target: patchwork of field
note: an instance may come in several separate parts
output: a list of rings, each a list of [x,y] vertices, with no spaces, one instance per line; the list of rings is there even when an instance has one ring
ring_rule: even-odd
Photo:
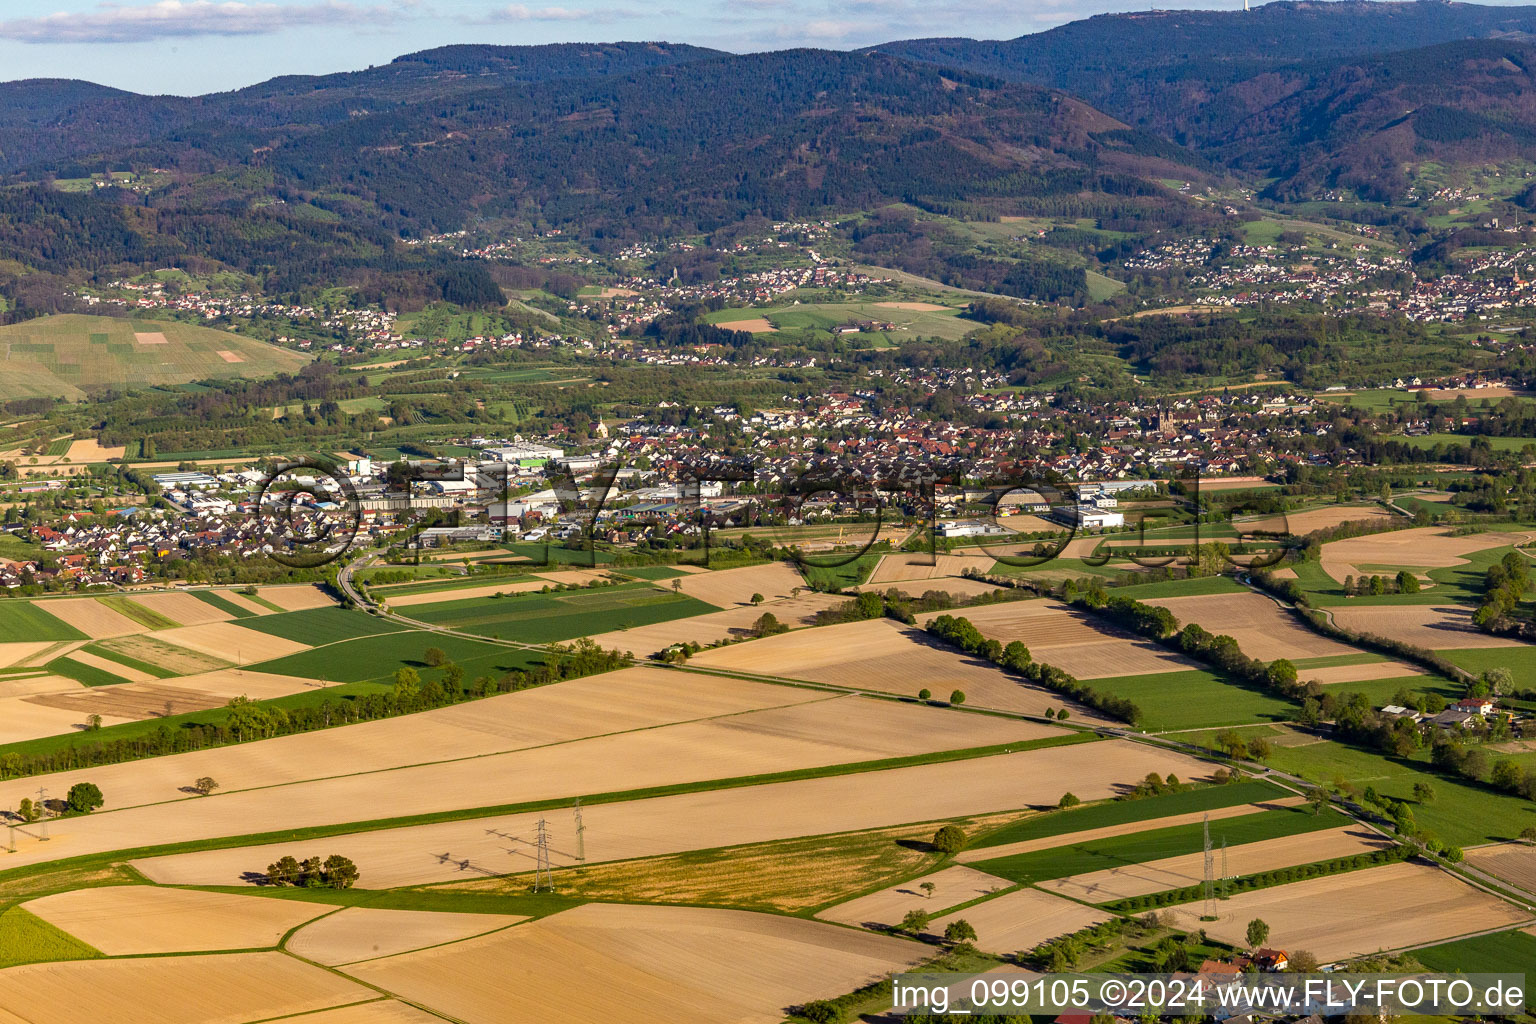
[[[93,598],[70,598],[59,600],[48,600],[41,605],[47,612],[93,640],[145,632],[145,627]]]
[[[401,911],[361,907],[347,907],[301,928],[285,943],[284,948],[297,955],[328,966],[338,966],[450,943],[496,931],[527,920],[524,916],[491,914]]]
[[[1227,872],[1234,877],[1385,849],[1394,844],[1363,825],[1350,825],[1335,829],[1307,833],[1233,846],[1223,850]],[[1204,853],[1198,853],[1117,867],[1039,883],[1041,888],[1087,903],[1109,903],[1120,899],[1181,888],[1198,883],[1203,879]]]
[[[51,895],[24,904],[26,910],[110,956],[248,949],[275,947],[287,932],[332,910],[326,905],[211,892],[132,885],[85,889]]]
[[[1052,600],[1030,600],[999,603],[922,616],[918,621],[925,623],[941,613],[967,618],[983,635],[1005,645],[1014,641],[1023,642],[1036,660],[1056,666],[1081,679],[1091,679],[1176,672],[1197,669],[1199,665],[1155,643],[1114,628],[1087,614]]]
[[[308,650],[309,645],[229,622],[214,622],[163,630],[156,633],[156,639],[218,659],[224,662],[245,665],[276,659]]]
[[[1330,506],[1261,519],[1240,522],[1239,528],[1247,532],[1287,532],[1292,535],[1299,536],[1353,522],[1365,522],[1397,518],[1393,513],[1378,505],[1360,506]],[[1206,483],[1202,480],[1201,488],[1206,489]]]
[[[961,863],[977,862],[1141,832],[1199,823],[1207,819],[1214,821],[1251,814],[1266,810],[1296,806],[1304,802],[1304,797],[1296,796],[1252,804],[1241,804],[1211,809],[1054,834],[1034,839],[962,850],[955,859]]]
[[[846,598],[830,595],[809,593],[793,598],[786,598],[756,606],[748,604],[727,608],[720,611],[590,636],[600,647],[632,652],[640,658],[674,644],[694,642],[705,645],[724,639],[741,639],[753,635],[752,626],[764,613],[771,613],[785,626],[794,628],[812,625],[816,613],[844,603]]]
[[[1424,675],[1425,671],[1414,665],[1391,659],[1379,661],[1298,669],[1298,679],[1304,683],[1315,682],[1323,685],[1405,678]]]
[[[1451,530],[1441,527],[1424,527],[1334,541],[1323,546],[1320,562],[1324,572],[1341,584],[1347,576],[1372,575],[1359,567],[1381,565],[1420,568],[1442,568],[1464,564],[1471,553],[1530,540],[1533,534],[1491,532],[1454,536]]]
[[[244,336],[189,324],[69,314],[44,317],[0,329],[0,398],[7,399],[47,395],[79,401],[89,389],[180,383],[211,378],[255,377],[296,370],[308,360],[306,356]],[[233,366],[219,353],[230,352],[242,361]]]
[[[1528,892],[1536,892],[1536,846],[1520,843],[1505,843],[1465,850],[1466,862],[1472,867],[1502,879]]]
[[[26,965],[0,971],[0,1011],[29,1024],[165,1024],[170,1021],[203,1024],[234,1024],[297,1014],[374,999],[377,992],[323,968],[307,964],[278,951],[213,955],[94,960]]]
[[[838,905],[820,912],[815,916],[830,921],[864,927],[891,927],[897,925],[908,911],[952,907],[1013,886],[1013,882],[974,869],[957,865]],[[934,886],[931,895],[921,887],[925,884]]]
[[[983,950],[1005,955],[1032,949],[1042,943],[1109,919],[1112,915],[1037,889],[1024,888],[1016,890],[934,920],[929,927],[930,932],[940,936],[948,924],[961,918],[973,926],[977,934],[976,946]]]
[[[796,591],[808,589],[805,579],[792,565],[781,561],[769,564],[687,575],[679,578],[679,587],[683,594],[719,608],[748,604],[754,594],[761,594],[765,600],[778,600],[792,597]]]
[[[996,559],[983,555],[930,554],[923,552],[884,555],[868,580],[871,585],[924,580],[938,580],[947,577],[961,577],[967,569],[983,572],[991,571]]]
[[[1469,885],[1446,872],[1417,863],[1399,863],[1242,893],[1218,904],[1218,922],[1200,921],[1201,906],[1195,903],[1173,911],[1179,927],[1194,930],[1204,928],[1210,936],[1239,947],[1244,945],[1247,922],[1259,917],[1270,925],[1269,945],[1286,950],[1308,950],[1324,963],[1412,945],[1423,944],[1527,921],[1532,916]]]
[[[1145,603],[1163,607],[1172,612],[1181,624],[1195,622],[1213,634],[1232,636],[1246,655],[1265,661],[1358,654],[1357,649],[1322,636],[1305,627],[1268,597],[1251,593],[1146,599]]]
[[[144,634],[107,639],[91,646],[95,649],[121,655],[132,660],[161,667],[178,675],[190,675],[227,667],[231,663],[223,658],[166,642],[163,633],[156,635]]]
[[[188,592],[139,592],[132,595],[133,602],[184,626],[189,626],[215,622],[228,621],[236,617]]]
[[[914,696],[925,688],[942,698],[955,688],[965,692],[968,705],[1037,714],[1049,708],[1071,707],[1073,717],[1091,721],[1107,721],[1102,716],[1043,688],[1024,682],[977,658],[961,655],[931,639],[921,630],[885,618],[798,631],[700,653],[691,662],[703,666]]]
[[[769,684],[695,676],[638,667],[411,715],[356,724],[343,729],[303,734],[93,768],[89,777],[111,794],[113,810],[192,797],[187,788],[197,777],[212,776],[221,782],[220,801],[239,790],[276,786],[371,771],[378,772],[438,760],[464,759],[630,731],[823,700],[826,694]],[[79,773],[68,772],[0,784],[0,805],[12,804],[42,784],[64,792]],[[231,686],[243,686],[244,681],[285,677],[228,671]],[[122,686],[79,691],[89,695],[124,690]],[[387,807],[388,793],[376,793],[370,802]],[[178,685],[189,685],[199,676],[176,680]]]
[[[722,1021],[777,1024],[787,1007],[812,999],[839,995],[924,959],[929,950],[914,942],[857,933],[817,922],[730,910],[589,904],[480,938],[355,965],[345,973],[465,1024],[496,1024],[507,1019],[508,992],[530,1007],[558,1007],[567,1018],[625,1024],[718,1024]]]
[[[25,698],[29,703],[73,712],[82,719],[94,714],[126,720],[139,720],[164,715],[177,715],[220,706],[228,703],[229,697],[155,681],[145,681],[57,693],[41,694]]]
[[[1519,647],[1524,646],[1519,640],[1491,635],[1478,630],[1471,622],[1472,608],[1454,605],[1368,605],[1350,604],[1330,609],[1335,622],[1340,626],[1354,631],[1388,637],[1426,648],[1443,650],[1450,649]]]

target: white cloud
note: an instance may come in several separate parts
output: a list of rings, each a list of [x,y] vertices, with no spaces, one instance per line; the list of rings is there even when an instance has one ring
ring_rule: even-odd
[[[43,16],[0,21],[0,38],[29,43],[103,43],[136,42],[172,37],[262,35],[297,26],[343,23],[373,22],[394,14],[399,7],[363,6],[343,0],[329,0],[307,4],[285,4],[236,0],[160,0],[152,4],[133,6],[105,3],[84,12],[59,12]]]
[[[624,9],[609,9],[597,10],[556,7],[530,8],[521,4],[513,4],[492,12],[481,18],[474,19],[476,23],[485,24],[508,22],[610,21],[614,19],[640,16],[640,12]]]

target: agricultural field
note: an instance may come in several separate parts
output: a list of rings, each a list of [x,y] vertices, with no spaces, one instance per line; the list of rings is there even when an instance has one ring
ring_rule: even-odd
[[[1136,725],[1143,730],[1153,732],[1247,724],[1260,721],[1284,721],[1294,713],[1294,704],[1262,690],[1225,681],[1213,672],[1203,669],[1093,679],[1094,689],[1132,701],[1143,712]],[[1036,658],[1056,665],[1052,651],[1041,651]]]
[[[408,614],[412,620],[476,634],[531,643],[547,643],[642,626],[718,611],[717,606],[672,590],[662,590],[645,582],[566,592],[513,594],[507,597],[452,600],[412,607]]]
[[[955,341],[982,325],[960,316],[958,309],[933,303],[888,301],[884,302],[825,303],[802,303],[758,309],[728,309],[709,314],[703,319],[720,327],[757,333],[802,331],[829,335],[833,327],[858,321],[887,322],[893,324],[893,330],[861,333],[854,337],[895,341],[923,336]]]
[[[1268,597],[1257,593],[1157,598],[1142,598],[1146,603],[1166,608],[1183,624],[1195,622],[1213,634],[1232,636],[1245,654],[1263,661],[1347,656],[1359,653],[1357,649],[1319,635],[1298,622],[1295,616]]]
[[[931,923],[929,930],[933,935],[941,935],[948,923],[963,918],[977,931],[977,948],[1001,955],[1032,949],[1039,944],[1109,919],[1113,915],[1037,889],[1023,888],[984,900],[977,904],[938,918]]]
[[[43,604],[17,600],[0,601],[0,641],[7,643],[31,643],[43,641],[86,640],[88,635],[56,614],[51,613],[47,608],[63,602],[47,602]]]
[[[303,355],[239,335],[181,323],[60,314],[0,328],[0,399],[46,396],[78,400],[91,391],[174,384],[212,378],[269,376],[279,372],[293,372],[309,360]]]

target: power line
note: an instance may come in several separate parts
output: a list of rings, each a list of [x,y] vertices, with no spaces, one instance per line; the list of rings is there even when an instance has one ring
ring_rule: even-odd
[[[577,851],[576,858],[578,862],[585,862],[584,837],[585,828],[580,798],[578,797],[575,802],[574,809],[574,815],[577,838]]]
[[[536,849],[537,855],[535,880],[533,888],[534,892],[553,890],[549,856],[549,836],[546,819],[540,818],[537,824]]]
[[[1203,892],[1205,904],[1204,919],[1213,920],[1215,915],[1214,901],[1215,897],[1214,874],[1214,862],[1209,827],[1209,814],[1205,814],[1203,821]]]

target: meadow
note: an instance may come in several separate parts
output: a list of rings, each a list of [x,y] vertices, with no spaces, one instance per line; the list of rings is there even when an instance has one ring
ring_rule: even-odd
[[[1142,729],[1153,732],[1246,724],[1258,721],[1282,721],[1295,710],[1292,704],[1265,691],[1224,681],[1213,672],[1202,669],[1184,671],[1094,679],[1092,685],[1097,690],[1130,700],[1141,708],[1142,716],[1137,725]]]
[[[401,631],[408,628],[383,618],[356,611],[333,608],[317,608],[256,617],[242,623],[243,627],[315,647],[351,639]]]
[[[526,669],[540,660],[537,653],[451,636],[416,630],[398,630],[338,642],[248,667],[252,671],[311,678],[334,682],[389,681],[398,668],[411,667],[419,670],[425,666],[424,653],[430,646],[442,650],[450,660],[461,666],[469,680],[486,673],[496,677],[515,669]]]
[[[410,617],[420,621],[473,633],[533,643],[550,643],[717,611],[716,607],[679,593],[660,591],[644,583],[584,590],[549,593],[524,593],[501,598],[488,597],[412,607]]]
[[[0,642],[26,642],[50,640],[86,640],[85,634],[57,618],[35,604],[27,601],[9,600],[0,602]]]

